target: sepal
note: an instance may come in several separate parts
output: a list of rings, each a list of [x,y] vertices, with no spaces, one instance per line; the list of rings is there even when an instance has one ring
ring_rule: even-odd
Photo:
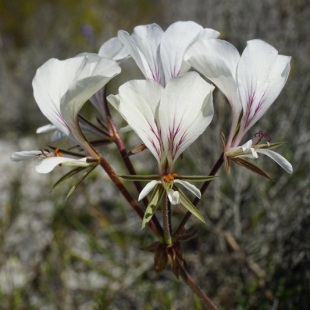
[[[180,202],[184,207],[201,221],[204,223],[206,223],[203,217],[199,211],[190,201],[182,191],[178,188],[177,189],[180,195]]]
[[[143,229],[150,221],[160,203],[164,195],[165,191],[161,184],[157,184],[154,189],[153,192],[151,199],[145,211],[144,216],[142,221],[142,225],[141,229]]]
[[[256,173],[273,181],[273,180],[268,173],[264,171],[257,166],[243,159],[239,158],[233,158],[230,160],[232,160],[238,164],[250,170],[255,173]]]

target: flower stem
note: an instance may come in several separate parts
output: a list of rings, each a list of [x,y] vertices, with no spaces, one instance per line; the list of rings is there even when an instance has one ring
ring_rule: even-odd
[[[167,245],[171,245],[172,243],[172,239],[171,232],[172,234],[171,227],[171,204],[167,196],[167,194],[164,194],[163,201],[162,212],[163,226],[164,232],[164,236],[165,244]]]
[[[192,290],[202,301],[209,309],[214,310],[219,310],[205,293],[202,292],[202,291],[198,286],[193,280],[188,273],[181,262],[178,261],[178,265],[180,273],[181,276],[186,285],[188,285]]]
[[[124,197],[141,219],[143,219],[144,215],[144,213],[123,184],[117,176],[114,170],[102,155],[100,155],[100,163],[103,168]],[[158,231],[156,226],[153,222],[149,222],[148,226],[149,226],[151,230],[155,233],[160,240],[162,240],[162,232]]]
[[[191,212],[188,211],[183,218],[181,222],[176,230],[174,234],[176,236],[180,234],[183,230],[185,226],[191,215]],[[215,175],[218,171],[224,162],[224,153],[222,153],[214,166],[211,171],[209,175],[210,176],[215,176]],[[202,196],[205,193],[209,186],[212,180],[210,180],[204,182],[200,190]],[[193,202],[193,205],[196,206],[200,200],[197,196]]]

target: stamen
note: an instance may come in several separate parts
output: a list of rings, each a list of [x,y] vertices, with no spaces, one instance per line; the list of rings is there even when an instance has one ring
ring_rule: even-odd
[[[63,155],[59,150],[59,148],[56,148],[54,151],[54,155],[56,156],[63,157]]]
[[[168,183],[173,182],[171,181],[175,180],[173,179],[179,175],[175,173],[171,174],[169,174],[165,176],[163,176],[163,180]]]
[[[267,141],[267,145],[270,141],[271,143],[271,138],[269,134],[267,132],[265,133],[261,130],[253,135],[255,136],[253,137],[259,137],[258,141],[254,144],[256,145],[259,144],[262,140],[264,137]]]

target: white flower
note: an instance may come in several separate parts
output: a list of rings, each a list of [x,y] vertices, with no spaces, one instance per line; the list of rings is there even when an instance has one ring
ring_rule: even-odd
[[[260,40],[252,40],[247,42],[247,45],[241,57],[235,47],[228,42],[216,39],[210,39],[208,40],[201,40],[193,44],[186,54],[185,59],[188,63],[215,84],[222,92],[228,100],[232,109],[232,124],[230,133],[225,148],[225,156],[232,156],[235,152],[236,148],[240,150],[238,146],[246,132],[261,118],[278,96],[285,84],[289,74],[291,57],[279,55],[277,50],[273,47],[265,42]],[[255,148],[256,151],[252,153],[252,158],[258,158],[256,152],[260,152],[270,157],[288,172],[292,174],[292,167],[285,158],[279,155],[275,156],[273,152],[264,147],[263,152]],[[252,148],[246,148],[243,155],[248,156]]]
[[[86,157],[82,158],[75,158],[63,157],[62,153],[57,149],[53,152],[46,150],[42,150],[26,151],[16,152],[11,155],[11,161],[16,162],[32,159],[36,161],[36,172],[44,174],[51,172],[55,167],[64,165],[65,166],[85,167],[92,166],[95,164],[92,162],[87,162],[88,159]]]
[[[184,63],[183,58],[186,51],[194,42],[202,38],[206,39],[215,38],[219,36],[218,32],[212,29],[204,28],[193,22],[190,21],[186,22],[177,22],[173,24],[164,32],[161,27],[156,24],[145,25],[135,27],[131,36],[126,32],[122,30],[118,32],[118,37],[124,45],[146,78],[155,80],[162,85],[166,85],[169,80],[188,71],[190,68],[189,64]]]
[[[213,86],[203,80],[197,73],[191,72],[173,79],[168,82],[165,88],[153,80],[138,80],[127,82],[119,88],[119,95],[110,95],[107,100],[114,106],[137,134],[152,153],[158,162],[159,166],[160,175],[164,176],[172,173],[174,163],[179,156],[201,135],[210,123],[213,117],[213,109],[212,96]],[[174,183],[179,183],[184,186],[196,195],[200,197],[200,193],[198,189],[189,183],[181,180],[175,180],[172,178],[169,182],[152,180],[144,189],[138,198],[141,199],[147,195],[156,185],[162,182],[173,203],[178,202],[177,194],[171,192]]]
[[[120,73],[120,68],[116,62],[111,60],[106,59],[94,54],[81,54],[76,57],[62,61],[55,59],[51,59],[44,64],[38,69],[33,81],[34,96],[39,107],[44,115],[65,135],[75,140],[85,151],[90,157],[97,157],[97,153],[86,141],[80,129],[78,119],[78,113],[86,101],[106,84],[111,78]]]

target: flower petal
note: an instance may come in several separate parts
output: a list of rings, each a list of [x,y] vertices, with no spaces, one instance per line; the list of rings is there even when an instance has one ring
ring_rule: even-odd
[[[246,131],[258,121],[278,96],[285,84],[290,70],[290,57],[279,55],[277,50],[266,42],[259,40],[252,40],[248,42],[239,62],[237,70],[237,80],[240,98],[243,106],[243,116],[241,126],[240,135],[244,135]]]
[[[120,72],[120,67],[114,61],[99,57],[98,55],[88,54],[85,56],[76,58],[82,58],[82,62],[80,63],[80,67],[76,67],[76,75],[69,88],[61,99],[60,110],[62,116],[74,137],[85,150],[91,155],[93,155],[90,146],[86,141],[80,129],[78,122],[78,113],[86,101],[106,84],[109,80]]]
[[[169,81],[167,84],[161,100],[157,115],[161,130],[163,144],[166,155],[171,165],[184,150],[200,136],[212,120],[214,111],[213,109],[212,94],[214,87],[202,79],[198,73],[190,72],[182,76],[177,77]]]
[[[129,52],[132,57],[144,75],[148,79],[152,79],[160,83],[162,82],[162,70],[160,62],[158,56],[158,49],[163,32],[160,26],[156,24],[152,24],[148,25],[139,26],[135,27],[131,37],[127,32],[123,31],[118,31],[118,36],[121,41]]]
[[[14,152],[13,155],[12,153],[10,158],[12,162],[17,162],[25,160],[34,159],[42,155],[43,157],[42,151],[38,150],[35,150],[31,151],[26,151]]]
[[[235,47],[226,41],[214,39],[202,40],[196,42],[190,47],[185,56],[185,60],[187,60],[190,65],[215,84],[227,98],[231,106],[234,115],[238,118],[242,108],[239,98],[236,82],[236,70],[240,57],[239,53]]]
[[[167,195],[169,200],[172,205],[176,205],[180,203],[180,196],[178,191],[174,191],[173,189],[168,189],[167,191]]]
[[[81,54],[76,57],[62,61],[55,59],[51,59],[41,66],[37,71],[33,81],[34,96],[41,111],[54,125],[66,135],[69,135],[72,131],[76,129],[75,118],[77,113],[86,100],[88,100],[92,95],[106,84],[112,77],[120,72],[119,66],[113,61],[102,58],[97,55],[89,54]],[[82,138],[78,135],[77,139]]]
[[[186,181],[181,180],[177,179],[175,179],[174,182],[175,183],[181,184],[182,185],[188,190],[192,193],[198,198],[200,199],[201,197],[201,193],[199,189],[194,185]]]
[[[110,95],[107,99],[119,112],[141,139],[159,162],[161,158],[161,139],[160,132],[155,119],[155,112],[158,106],[162,94],[164,90],[161,85],[152,80],[136,80],[134,81],[130,81],[126,83],[119,88],[119,95],[116,96]]]
[[[105,42],[100,48],[98,54],[99,56],[117,61],[118,63],[122,61],[128,57],[129,53],[122,43],[119,38],[115,37],[114,37]]]
[[[86,163],[87,158],[76,159],[63,157],[48,157],[50,158],[46,158],[41,161],[40,160],[36,166],[36,171],[39,173],[45,174],[50,172],[56,167],[61,164],[62,165],[73,166],[86,167],[91,165],[93,165],[87,162]]]
[[[140,201],[148,195],[153,189],[156,185],[161,183],[161,181],[152,180],[151,182],[147,183],[147,184],[140,193],[139,198],[138,196],[138,201]]]
[[[165,32],[162,37],[160,48],[160,55],[164,73],[166,83],[171,79],[179,75],[183,62],[184,55],[186,50],[203,29],[202,27],[196,23],[191,21],[185,22],[177,22],[169,26]]]
[[[55,125],[51,124],[47,124],[47,125],[42,126],[38,128],[37,127],[36,133],[38,134],[45,133],[57,130],[57,127]]]
[[[271,150],[263,149],[257,149],[256,151],[259,153],[266,155],[272,159],[279,165],[287,172],[291,174],[293,173],[293,169],[292,166],[284,157],[277,153]]]

